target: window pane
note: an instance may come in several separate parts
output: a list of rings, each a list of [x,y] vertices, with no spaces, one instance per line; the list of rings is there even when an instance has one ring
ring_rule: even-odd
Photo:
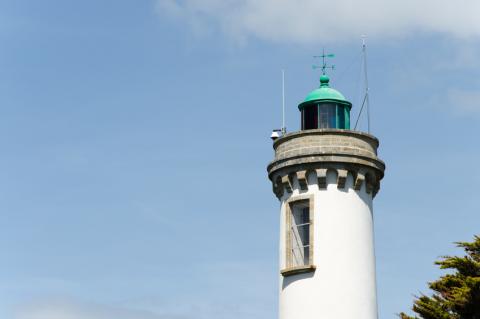
[[[345,107],[342,105],[337,105],[337,111],[339,123],[338,124],[338,128],[343,129],[345,129],[346,128],[345,123]]]
[[[305,223],[297,226],[297,230],[303,245],[308,245],[309,231],[309,223]]]
[[[323,104],[319,104],[319,128],[336,128],[336,104],[324,103]]]
[[[304,247],[304,258],[303,263],[304,265],[308,265],[309,263],[309,253],[310,247],[308,246],[306,247]]]
[[[300,266],[304,265],[304,260],[305,258],[303,252],[303,248],[297,246],[292,249],[292,256],[293,260],[292,262],[292,266]]]
[[[301,111],[301,130],[304,130],[305,129],[304,116],[304,112],[305,112],[303,108]]]
[[[294,219],[294,224],[297,225],[308,223],[309,219],[309,208],[307,207],[301,207],[300,205],[296,205],[293,212],[293,216],[295,220]]]
[[[304,108],[304,115],[303,113],[304,119],[304,129],[316,129],[318,126],[318,110],[316,105],[311,105]]]

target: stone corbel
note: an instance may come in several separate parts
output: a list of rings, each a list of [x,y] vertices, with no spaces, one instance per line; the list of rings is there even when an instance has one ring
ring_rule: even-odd
[[[296,173],[296,176],[301,190],[307,190],[308,188],[307,174],[306,171],[300,171]]]
[[[338,169],[337,172],[338,172],[337,183],[337,188],[339,188],[340,189],[345,187],[346,182],[348,174],[348,171],[343,169]]]
[[[273,189],[273,191],[276,196],[276,197],[280,199],[283,195],[284,191],[281,179],[280,177],[276,177],[278,178],[272,183]]]
[[[327,169],[316,169],[316,173],[317,177],[318,187],[321,189],[326,189],[327,187]]]
[[[287,192],[292,193],[293,187],[293,183],[290,177],[292,176],[284,175],[281,179],[282,184],[284,188]]]
[[[364,173],[361,172],[357,172],[354,184],[354,189],[356,190],[360,190],[362,185],[363,184],[365,180],[365,176]]]
[[[373,193],[372,196],[375,197],[379,190],[380,189],[379,184],[380,183],[378,183],[374,190],[373,189]]]
[[[367,179],[366,186],[366,191],[368,194],[372,193],[372,192],[374,189],[374,184],[372,183],[368,180]]]

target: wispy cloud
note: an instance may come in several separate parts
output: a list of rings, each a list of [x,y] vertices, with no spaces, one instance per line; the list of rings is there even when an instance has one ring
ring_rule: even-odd
[[[188,281],[187,287],[179,290],[172,289],[167,285],[158,287],[158,292],[137,295],[126,292],[124,298],[119,302],[108,304],[98,302],[86,301],[78,296],[73,297],[65,294],[39,297],[28,302],[22,303],[9,310],[12,314],[8,318],[17,319],[225,319],[248,318],[254,319],[269,318],[276,310],[275,302],[276,288],[272,283],[278,278],[276,272],[272,271],[270,263],[254,260],[242,260],[238,261],[200,263],[188,270],[189,274],[184,278],[179,278],[178,286],[185,285],[184,281]]]
[[[171,315],[163,315],[141,310],[135,310],[124,308],[85,302],[80,302],[68,299],[57,299],[53,300],[45,300],[20,306],[17,310],[14,319],[187,319],[186,317],[182,317]]]
[[[447,34],[454,37],[465,38],[480,36],[480,20],[477,15],[480,10],[480,1],[465,0],[460,3],[451,1],[417,0],[390,1],[372,0],[357,1],[353,0],[338,0],[333,2],[325,0],[163,0],[157,0],[160,14],[178,19],[194,28],[202,28],[218,29],[227,35],[241,41],[251,37],[255,37],[277,42],[320,42],[345,41],[363,34],[376,37],[397,37],[419,32]]]

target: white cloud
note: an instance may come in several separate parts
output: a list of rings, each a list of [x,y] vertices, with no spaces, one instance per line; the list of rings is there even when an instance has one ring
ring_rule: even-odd
[[[381,38],[402,36],[419,32],[440,33],[460,38],[480,37],[480,20],[478,16],[480,9],[480,0],[443,1],[433,0],[405,0],[399,1],[371,0],[338,0],[334,1],[318,0],[157,0],[160,15],[173,17],[190,26],[194,32],[206,28],[213,30],[218,29],[228,36],[241,41],[250,37],[255,37],[276,42],[320,43],[358,39],[361,34]]]

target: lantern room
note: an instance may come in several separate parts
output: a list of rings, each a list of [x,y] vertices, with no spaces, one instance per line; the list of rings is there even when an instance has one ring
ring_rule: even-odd
[[[324,74],[320,78],[320,87],[311,92],[306,98],[298,107],[301,113],[301,129],[303,130],[329,128],[340,129],[350,129],[350,112],[352,105],[341,93],[334,89],[330,88],[329,83],[329,77]]]

